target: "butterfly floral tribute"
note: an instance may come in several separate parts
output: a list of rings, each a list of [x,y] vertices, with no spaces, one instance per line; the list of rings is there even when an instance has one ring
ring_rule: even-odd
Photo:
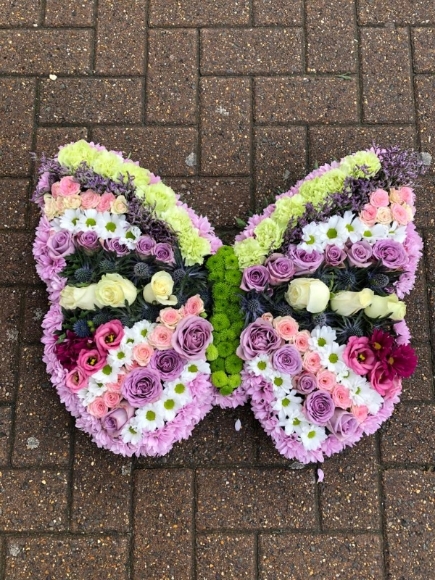
[[[419,154],[392,147],[358,152],[332,164],[318,168],[281,196],[260,215],[253,216],[235,242],[234,250],[242,270],[241,289],[244,293],[241,304],[246,319],[236,354],[245,362],[241,376],[255,415],[282,455],[304,463],[319,461],[358,441],[364,434],[372,434],[390,416],[400,396],[403,379],[410,377],[416,368],[417,357],[410,343],[410,334],[405,321],[406,308],[403,298],[413,288],[417,265],[422,252],[422,241],[414,226],[415,202],[413,183],[426,170],[425,160]]]
[[[116,152],[94,144],[80,141],[61,148],[54,159],[43,158],[34,200],[42,210],[34,246],[38,274],[47,285],[51,306],[43,322],[44,362],[62,401],[75,418],[77,426],[92,436],[97,445],[125,455],[161,455],[167,453],[176,441],[187,438],[195,425],[211,409],[216,393],[210,381],[211,370],[205,356],[213,341],[213,328],[205,313],[212,303],[204,261],[222,245],[206,218],[199,217],[157,176]]]

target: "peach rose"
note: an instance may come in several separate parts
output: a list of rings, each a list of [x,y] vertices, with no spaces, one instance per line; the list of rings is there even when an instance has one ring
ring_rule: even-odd
[[[389,206],[389,196],[387,192],[381,189],[379,189],[371,193],[370,198],[370,204],[377,208]]]
[[[381,207],[377,209],[376,218],[376,222],[381,224],[388,225],[393,221],[392,215],[391,211],[389,207]]]
[[[183,307],[183,311],[178,310],[170,307],[161,310],[159,316],[158,320],[164,324],[167,328],[174,329],[183,317],[183,316],[188,314]]]
[[[402,201],[401,196],[399,192],[400,191],[393,188],[389,190],[391,191],[390,192],[389,195],[390,203],[399,203],[399,205]]]
[[[273,320],[273,325],[276,331],[281,338],[287,341],[291,341],[293,342],[298,332],[299,325],[295,319],[290,316],[283,316],[277,317]]]
[[[110,391],[106,391],[103,395],[103,402],[110,408],[116,407],[120,402],[121,400],[121,394],[117,392]]]
[[[318,372],[321,366],[319,353],[312,351],[306,351],[303,357],[303,368],[308,371],[314,374]]]
[[[163,325],[159,324],[153,330],[148,338],[151,345],[160,350],[166,350],[171,348],[171,342],[174,331],[170,329]]]
[[[141,343],[134,346],[133,351],[133,356],[139,365],[140,366],[147,366],[149,363],[154,351],[153,347],[147,343]]]
[[[204,312],[204,304],[202,300],[198,294],[189,298],[184,306],[184,316],[192,315],[196,315],[197,316]]]
[[[92,190],[88,190],[83,193],[82,193],[80,197],[81,199],[81,207],[84,209],[95,209],[98,205],[100,201],[100,196]]]
[[[298,351],[301,352],[305,352],[308,350],[309,346],[309,340],[311,336],[309,332],[310,331],[304,330],[297,333],[294,338],[294,344]]]
[[[359,216],[362,221],[369,226],[373,226],[375,224],[377,209],[376,207],[370,204],[365,204],[364,209],[360,212]]]
[[[106,192],[100,196],[99,202],[96,208],[98,212],[102,212],[109,211],[112,203],[115,199],[115,195],[109,192]]]
[[[333,372],[326,369],[323,369],[318,372],[316,376],[318,385],[318,388],[325,391],[332,392],[337,383],[336,382],[336,376]]]
[[[334,388],[332,392],[332,396],[335,406],[344,409],[351,407],[352,402],[349,395],[349,390],[345,387],[343,385],[337,384]]]
[[[97,397],[93,402],[88,405],[87,410],[89,414],[97,418],[102,418],[108,411],[108,407],[106,403],[104,401],[103,397]]]

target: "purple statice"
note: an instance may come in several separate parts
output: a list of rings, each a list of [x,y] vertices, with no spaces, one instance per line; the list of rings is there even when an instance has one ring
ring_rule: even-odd
[[[55,159],[47,157],[42,153],[38,170],[39,178],[38,183],[32,196],[32,201],[40,205],[44,194],[50,193],[52,184],[60,180],[64,176],[68,174],[67,170]],[[31,157],[36,161],[37,157],[35,153],[31,153]]]
[[[128,196],[133,195],[134,189],[133,178],[129,176],[127,180],[120,174],[117,181],[101,176],[95,172],[84,162],[82,162],[74,173],[74,177],[80,182],[81,186],[84,190],[89,189],[99,194],[107,192],[113,193],[115,196],[123,195],[127,198]]]
[[[391,187],[413,186],[414,182],[422,175],[424,175],[429,166],[424,156],[418,152],[410,150],[403,150],[397,146],[392,146],[385,149],[375,146],[374,151],[381,161],[382,168],[375,178],[377,188],[387,189]]]
[[[147,235],[161,243],[167,243],[173,246],[176,244],[176,235],[167,223],[157,218],[152,210],[143,205],[142,201],[133,195],[127,196],[128,206],[128,211],[126,215],[126,218],[131,225],[134,225],[139,227],[143,235]]]

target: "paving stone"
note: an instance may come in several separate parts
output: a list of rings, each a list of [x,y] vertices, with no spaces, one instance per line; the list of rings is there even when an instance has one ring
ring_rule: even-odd
[[[67,498],[68,494],[66,473],[62,471],[34,470],[1,470],[0,475],[0,487],[3,501],[0,516],[0,530],[7,532],[34,531],[60,531],[65,529],[67,525]]]
[[[95,58],[96,58],[96,72],[104,74],[117,74],[126,75],[143,74],[144,70],[146,46],[146,0],[136,0],[132,2],[128,0],[99,0],[98,4]]]
[[[33,236],[23,232],[11,232],[5,231],[0,233],[0,271],[2,274],[2,283],[24,283],[31,284],[38,281],[32,253],[32,248]]]
[[[251,84],[249,79],[237,78],[229,78],[203,77],[200,84],[201,92],[201,171],[206,174],[219,175],[227,175],[248,174],[250,170],[251,147],[250,138],[251,98]]]
[[[416,213],[414,217],[414,221],[417,228],[432,227],[435,225],[435,176],[420,179],[415,190],[416,194]]]
[[[419,124],[419,131],[422,150],[427,152],[432,155],[433,162],[430,169],[431,174],[435,172],[434,166],[435,154],[435,109],[433,105],[435,98],[435,76],[419,75],[415,77],[416,97],[417,112]]]
[[[411,578],[415,580],[424,580],[435,576],[435,533],[433,524],[435,516],[435,476],[434,472],[389,470],[384,473],[386,530],[387,534],[389,551],[389,577],[393,580],[400,580],[404,578]]]
[[[24,311],[23,335],[22,337],[23,341],[29,343],[39,341],[42,336],[42,330],[41,326],[43,318],[48,310],[49,304],[46,290],[45,287],[28,288],[25,292]]]
[[[287,191],[291,184],[304,176],[306,169],[305,163],[306,157],[306,129],[302,127],[291,127],[283,128],[259,128],[255,130],[255,165],[256,195],[257,209],[259,203],[274,196],[279,192]]]
[[[138,78],[133,79],[129,78],[95,78],[91,79],[81,78],[65,78],[60,81],[45,80],[41,82],[39,121],[43,123],[74,123],[78,124],[87,123],[97,124],[112,123],[133,123],[141,121],[142,96],[142,80]]]
[[[151,467],[169,465],[187,466],[191,467],[224,464],[251,465],[255,460],[256,449],[255,438],[255,420],[249,408],[246,406],[241,408],[224,410],[216,407],[197,425],[191,437],[187,440],[176,444],[171,452],[165,456],[157,458],[151,457],[142,457],[138,459],[139,464]],[[241,421],[242,429],[237,432],[234,427],[237,420]]]
[[[250,0],[152,0],[150,8],[150,26],[169,26],[200,27],[214,25],[237,25],[249,24],[250,18]]]
[[[0,62],[0,73],[37,74],[83,74],[89,72],[91,64],[91,44],[92,38],[91,31],[81,30],[51,30],[36,29],[19,32],[10,30],[0,30],[0,51],[2,55]],[[63,81],[50,81],[57,84]]]
[[[80,2],[73,0],[63,0],[60,2],[57,0],[46,0],[45,15],[45,25],[54,27],[59,26],[87,26],[92,27],[94,24],[95,0],[80,0]]]
[[[382,564],[382,546],[379,536],[368,534],[354,536],[350,533],[346,535],[326,535],[316,536],[284,534],[261,534],[259,540],[259,580],[305,580],[309,577],[320,580],[339,578],[347,579],[356,578],[367,580],[378,580],[383,577]]]
[[[31,79],[2,77],[0,81],[0,93],[2,97],[0,104],[0,117],[3,121],[0,125],[0,175],[25,175],[29,174],[31,158],[29,154],[32,144],[32,135],[34,115],[35,81]]]
[[[382,458],[383,462],[412,463],[428,463],[433,464],[435,460],[435,452],[432,443],[435,436],[435,405],[422,405],[403,403],[396,408],[392,417],[382,430]]]
[[[69,415],[62,404],[45,371],[45,365],[42,361],[43,351],[42,345],[22,347],[20,365],[20,378],[15,411],[15,436],[12,460],[14,467],[28,467],[38,465],[67,467],[69,463],[70,433],[70,420]]]
[[[108,531],[125,532],[129,531],[129,524],[131,493],[131,459],[113,455],[112,453],[97,448],[87,435],[77,431],[76,435],[74,453],[73,495],[71,519],[73,532],[95,532]]]
[[[251,74],[281,74],[302,72],[302,55],[303,43],[302,28],[267,28],[263,27],[251,29],[228,28],[206,29],[201,32],[201,62],[200,66],[202,74],[238,74],[242,75]]]
[[[129,543],[127,538],[118,536],[106,536],[102,535],[81,537],[67,536],[58,536],[20,537],[8,538],[6,566],[6,580],[30,580],[43,579],[82,580],[102,578],[109,580],[128,580],[127,566],[129,551]]]
[[[325,475],[323,483],[319,485],[320,491],[320,502],[323,526],[324,530],[344,529],[372,531],[379,531],[380,525],[378,471],[380,467],[378,463],[375,437],[365,437],[352,448],[348,448],[342,453],[327,460],[322,466]]]
[[[220,528],[249,530],[274,528],[301,529],[316,529],[314,488],[315,484],[312,471],[291,471],[284,469],[250,469],[240,468],[236,470],[219,470],[215,469],[197,470],[197,527],[200,531]]]
[[[0,466],[8,465],[9,461],[11,440],[12,418],[12,408],[9,406],[1,406],[0,409]]]
[[[402,400],[406,401],[427,400],[433,400],[434,392],[434,376],[432,362],[432,350],[430,344],[426,343],[413,343],[412,346],[416,351],[418,358],[418,364],[415,373],[411,378],[403,380],[403,387]]]
[[[133,580],[169,580],[173,578],[180,580],[190,580],[193,561],[191,557],[193,517],[193,472],[188,470],[153,469],[136,472],[134,525],[135,537],[133,560]]]
[[[9,179],[0,179],[0,196],[2,200],[2,210],[0,228],[10,229],[11,228],[24,228],[26,224],[26,218],[29,193],[29,184],[28,180],[18,179]]]
[[[415,130],[413,126],[401,126],[378,125],[374,126],[333,126],[323,127],[319,126],[309,127],[309,138],[310,168],[316,164],[321,165],[328,163],[335,159],[339,159],[358,150],[370,148],[375,143],[381,146],[399,145],[405,148],[415,147]]]
[[[197,577],[203,580],[215,580],[218,578],[232,578],[240,580],[244,579],[253,580],[257,578],[256,573],[255,548],[256,540],[254,535],[237,535],[214,534],[210,535],[200,535],[197,539],[197,546],[196,550],[197,558]]]
[[[296,76],[289,78],[274,77],[266,78],[256,78],[255,83],[255,120],[261,124],[274,123],[303,122],[311,123],[352,122],[358,120],[357,105],[357,88],[356,79],[344,80],[334,77],[301,77]]]
[[[166,181],[180,196],[182,200],[195,210],[199,214],[207,217],[212,225],[216,227],[235,226],[235,216],[245,220],[252,207],[251,203],[250,182],[249,178],[209,178],[202,177],[182,179],[173,178]]]
[[[434,72],[435,68],[435,28],[412,28],[412,36],[414,51],[414,69],[416,73]]]
[[[0,322],[2,330],[2,335],[0,339],[0,401],[4,402],[13,401],[15,394],[15,386],[17,379],[17,370],[18,364],[17,347],[19,335],[20,301],[20,290],[12,288],[0,288],[0,303],[9,306],[0,310]]]
[[[48,158],[57,155],[60,146],[82,139],[87,139],[88,135],[88,131],[86,127],[38,127],[36,134],[37,138],[36,143],[36,153],[39,157],[44,153]]]
[[[132,159],[139,162],[141,166],[163,177],[177,175],[186,176],[195,173],[195,167],[185,161],[196,155],[197,145],[197,129],[179,127],[175,128],[153,127],[106,127],[93,129],[93,139],[110,149],[114,147],[118,150],[123,150],[126,154],[130,154]]]
[[[311,72],[356,72],[356,61],[357,51],[354,3],[347,0],[335,0],[333,4],[325,0],[313,2],[307,2],[306,7],[307,47],[307,70]]]
[[[257,459],[259,465],[264,465],[283,466],[289,469],[299,469],[305,466],[297,461],[290,461],[278,452],[273,441],[270,436],[267,435],[263,429],[259,425],[257,436],[258,445]]]
[[[19,27],[30,26],[38,23],[39,15],[41,8],[41,0],[21,0],[17,2],[9,0],[0,0],[0,26],[5,27]]]
[[[361,30],[361,57],[363,92],[363,101],[364,121],[373,123],[394,122],[412,122],[414,117],[413,106],[413,90],[410,75],[410,53],[409,34],[407,29],[390,29],[369,28]]]
[[[429,317],[427,295],[426,289],[425,268],[421,260],[416,273],[416,279],[415,286],[411,293],[404,299],[407,307],[406,314],[406,322],[411,332],[413,339],[417,341],[424,341],[428,339],[430,334],[429,325]]]
[[[254,20],[255,24],[260,26],[269,25],[278,25],[285,26],[303,24],[303,4],[302,0],[289,0],[277,2],[276,0],[253,0],[253,6]]]
[[[146,117],[148,122],[189,124],[196,122],[198,70],[197,60],[198,42],[198,33],[194,30],[150,30],[148,39],[149,49],[147,79],[147,112]]]
[[[373,0],[359,0],[359,20],[361,24],[374,24],[385,23],[408,24],[424,24],[435,21],[435,7],[432,3],[425,0],[375,0],[375,6]]]

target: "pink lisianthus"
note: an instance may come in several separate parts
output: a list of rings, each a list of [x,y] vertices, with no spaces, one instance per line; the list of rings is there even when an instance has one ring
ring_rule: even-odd
[[[376,358],[374,353],[370,346],[369,338],[363,337],[351,336],[343,353],[343,358],[346,365],[359,375],[365,375],[372,369],[376,361]]]
[[[104,397],[97,397],[93,402],[88,405],[87,410],[89,414],[97,418],[101,418],[105,416],[108,411],[108,407],[103,398]]]
[[[204,303],[202,299],[201,299],[199,295],[196,295],[189,298],[184,306],[184,315],[186,316],[193,315],[198,316],[204,312]]]
[[[71,176],[66,176],[60,179],[59,185],[58,194],[63,197],[67,197],[74,196],[80,193],[80,183]]]
[[[139,366],[147,366],[149,363],[154,352],[153,348],[150,344],[146,343],[141,343],[134,346],[133,351],[133,357]]]
[[[158,321],[162,322],[164,326],[168,327],[168,328],[173,330],[177,325],[183,317],[184,309],[183,311],[169,307],[160,310]]]
[[[100,196],[99,202],[97,206],[96,207],[97,211],[100,212],[110,211],[110,209],[112,202],[116,199],[115,195],[109,192],[106,192]]]
[[[368,414],[368,407],[364,405],[357,406],[352,404],[351,408],[351,412],[354,416],[357,419],[358,423],[362,423],[367,418]]]
[[[303,358],[303,368],[308,371],[315,374],[318,372],[321,366],[320,360],[320,356],[317,352],[311,351],[305,351]]]
[[[395,387],[395,382],[385,361],[378,361],[371,370],[368,376],[371,383],[373,387],[380,395],[384,397],[388,395]]]
[[[332,392],[332,396],[335,406],[343,409],[347,409],[351,407],[352,403],[350,396],[349,391],[344,385],[337,384],[334,388]]]
[[[102,353],[100,350],[96,349],[89,350],[83,349],[79,354],[77,364],[84,373],[89,376],[100,370],[106,365],[107,355]]]
[[[274,318],[272,323],[276,331],[281,338],[287,341],[293,341],[297,335],[299,326],[295,319],[290,316],[281,316]]]
[[[76,393],[87,386],[88,382],[88,376],[80,367],[76,367],[76,368],[70,371],[67,375],[65,379],[65,383],[68,388],[74,393]]]
[[[81,203],[81,207],[84,209],[93,209],[97,207],[100,201],[100,196],[95,192],[91,190],[87,190],[80,195]]]
[[[171,348],[171,342],[174,331],[161,324],[159,324],[153,329],[148,338],[150,344],[154,347],[159,350],[165,350]]]
[[[336,380],[336,376],[333,372],[326,369],[323,369],[318,372],[316,376],[317,380],[318,388],[325,391],[332,392],[336,384],[337,384]]]
[[[122,323],[116,319],[108,322],[98,327],[95,333],[94,339],[98,349],[103,353],[107,353],[111,349],[115,349],[119,346],[124,336],[124,329]]]

